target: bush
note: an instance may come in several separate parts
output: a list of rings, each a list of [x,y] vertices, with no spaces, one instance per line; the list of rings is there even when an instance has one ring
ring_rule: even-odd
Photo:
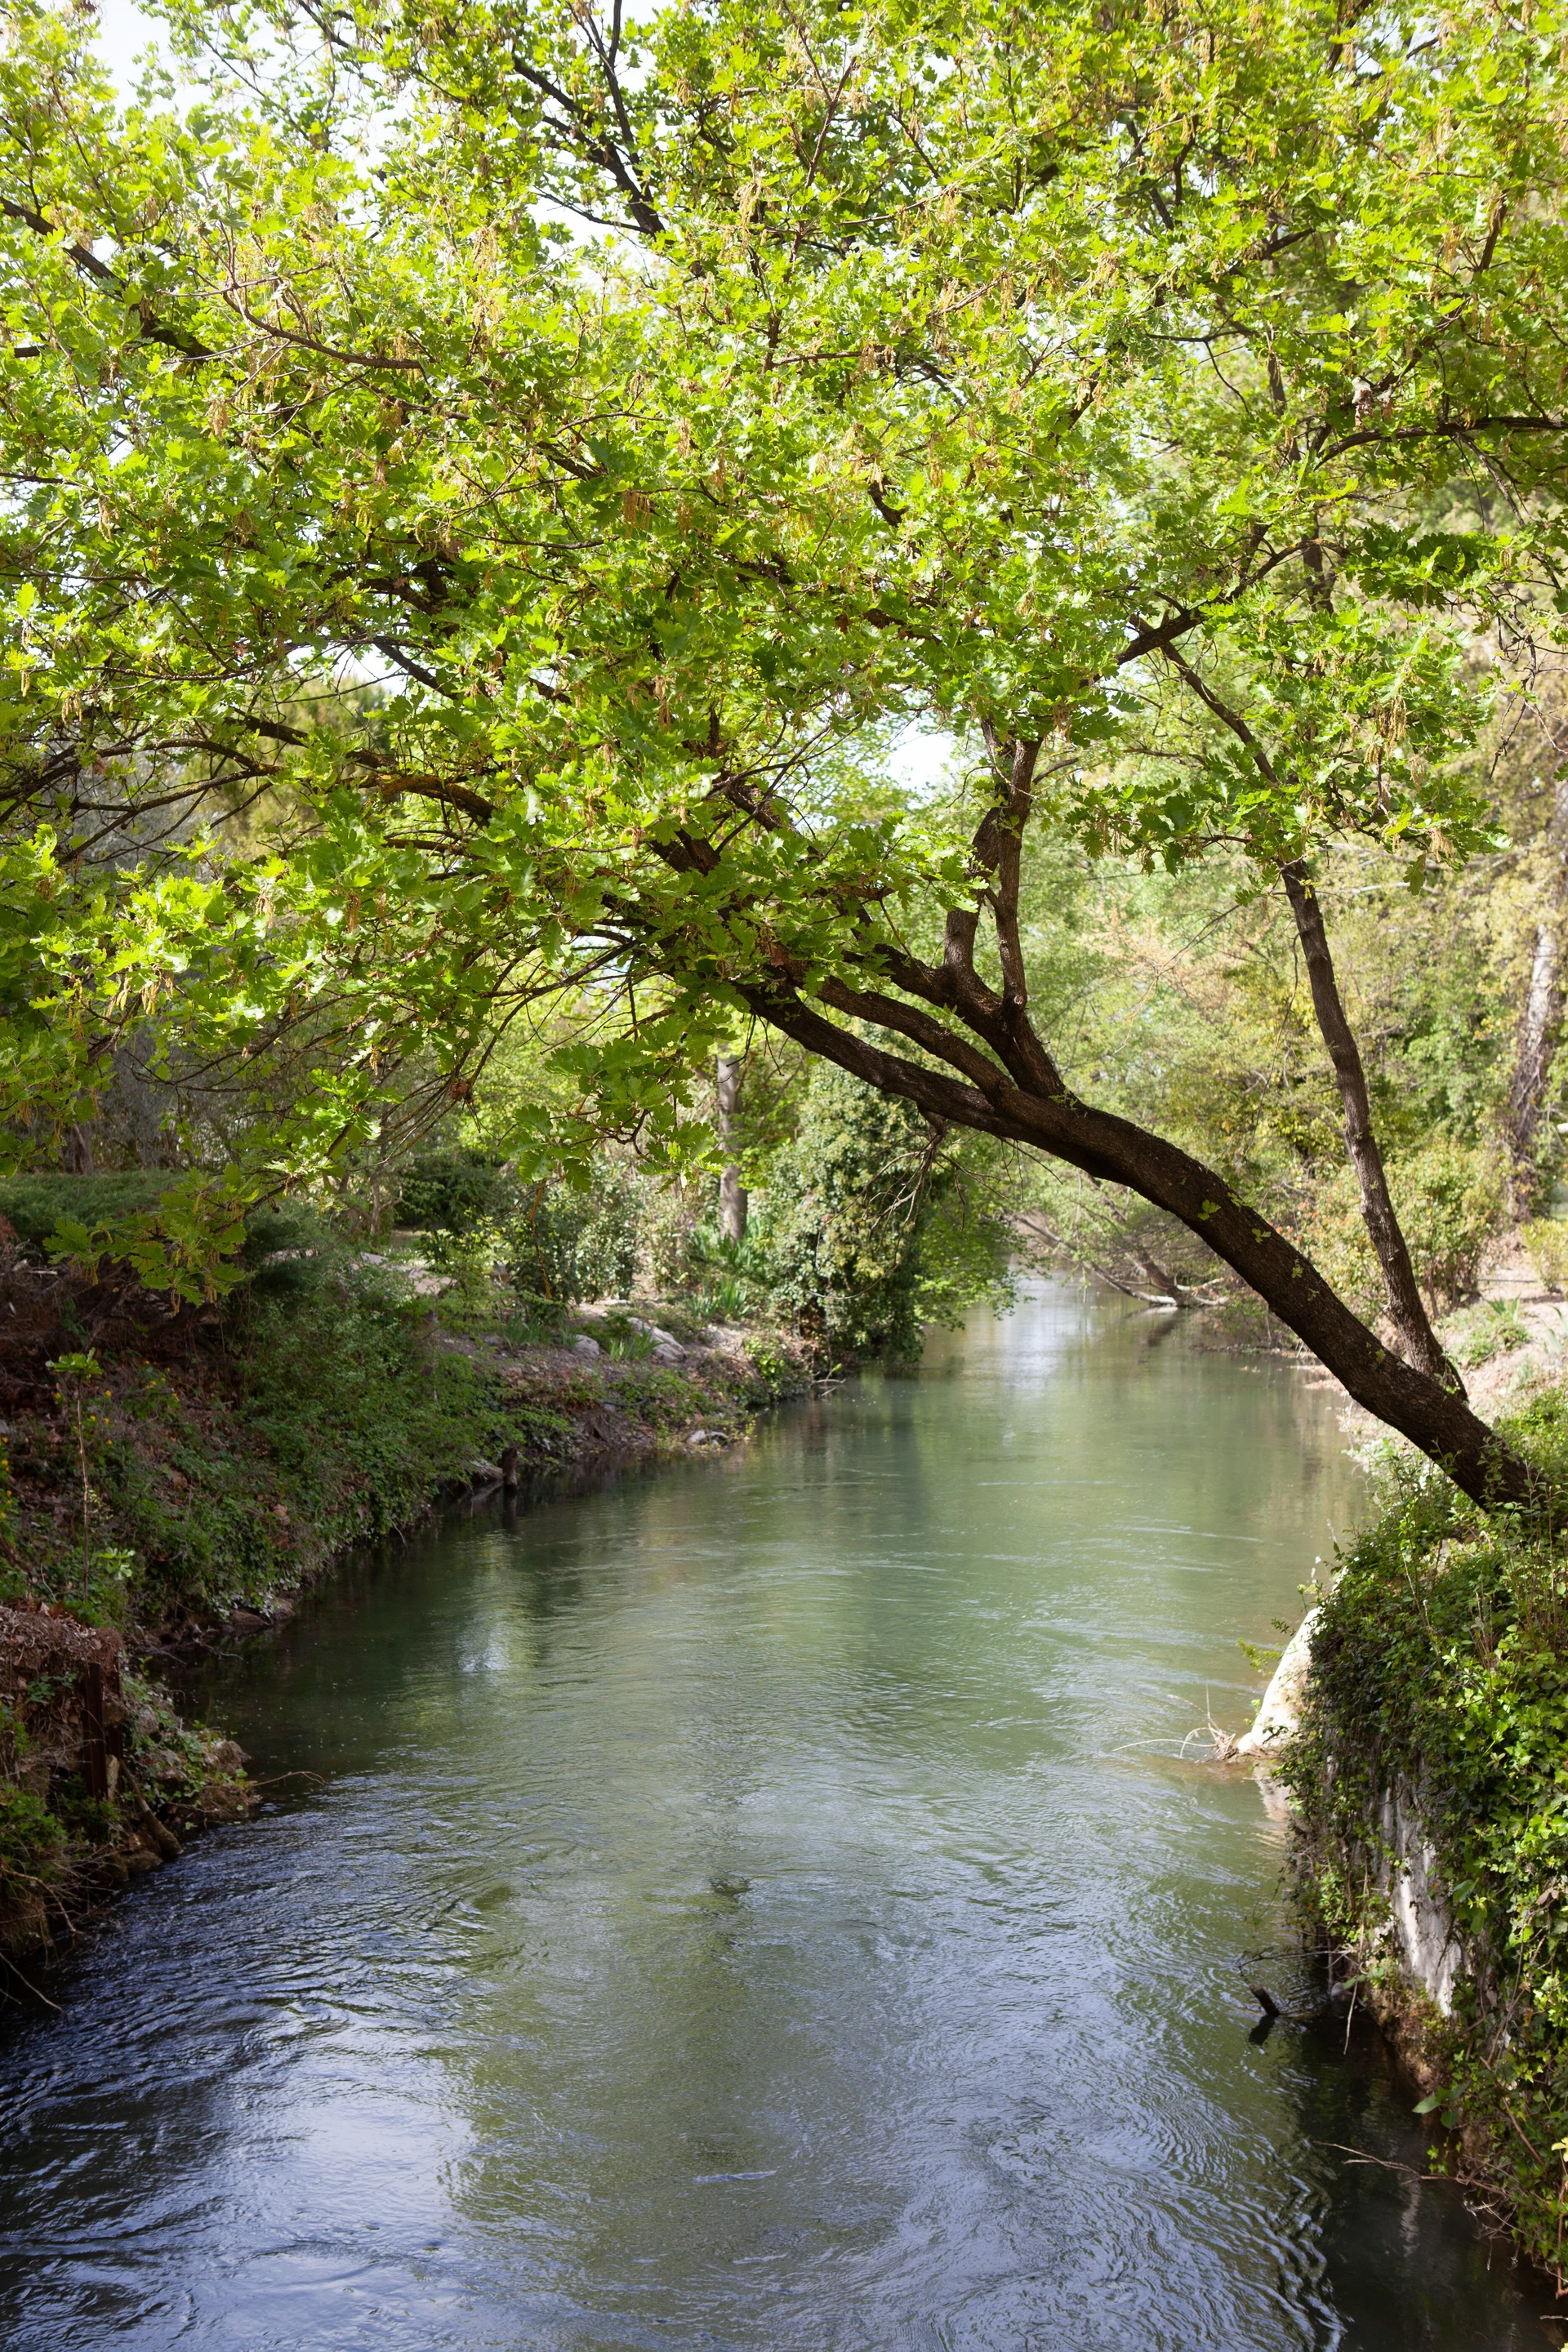
[[[22,1241],[41,1247],[66,1217],[92,1229],[126,1215],[155,1207],[164,1191],[178,1180],[173,1171],[86,1176],[62,1173],[34,1173],[0,1180],[0,1210]]]
[[[682,1292],[698,1278],[700,1255],[699,1225],[702,1200],[697,1187],[646,1179],[639,1182],[634,1206],[633,1262],[656,1298]]]
[[[1480,1259],[1502,1216],[1503,1187],[1496,1158],[1483,1150],[1441,1141],[1403,1160],[1390,1171],[1390,1186],[1420,1285],[1438,1308],[1475,1294]]]
[[[485,1218],[494,1217],[512,1202],[516,1183],[503,1164],[472,1150],[458,1148],[420,1155],[401,1172],[394,1214],[396,1223],[426,1232],[462,1235]]]
[[[39,1797],[24,1788],[0,1783],[0,1888],[11,1878],[47,1879],[64,1848],[64,1832]]]
[[[1464,1370],[1476,1370],[1499,1357],[1528,1344],[1530,1336],[1513,1302],[1483,1301],[1457,1320],[1444,1336],[1446,1349],[1452,1361]]]
[[[1556,1291],[1568,1287],[1568,1223],[1549,1219],[1533,1220],[1522,1227],[1521,1239],[1538,1278],[1546,1288]]]
[[[645,1208],[635,1175],[606,1157],[595,1168],[588,1186],[577,1190],[561,1179],[525,1182],[510,1165],[464,1149],[415,1160],[401,1179],[396,1209],[397,1220],[436,1236],[435,1260],[458,1273],[500,1264],[521,1292],[550,1304],[626,1292],[635,1278]]]

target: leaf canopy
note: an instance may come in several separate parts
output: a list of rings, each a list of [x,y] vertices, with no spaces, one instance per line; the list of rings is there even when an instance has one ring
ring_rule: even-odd
[[[1415,873],[1492,837],[1465,754],[1486,711],[1469,653],[1478,631],[1550,627],[1562,601],[1564,23],[1560,6],[1348,13],[1342,5],[895,0],[848,7],[703,1],[628,16],[580,5],[195,6],[164,10],[199,103],[154,85],[121,105],[74,11],[16,6],[0,68],[0,266],[5,277],[0,593],[11,606],[0,688],[1,956],[16,1041],[0,1076],[11,1118],[68,1114],[106,1045],[155,1017],[185,1067],[237,1070],[270,1104],[254,1181],[306,1175],[377,1132],[421,1074],[459,1097],[500,1025],[569,1003],[581,1140],[605,1119],[675,1152],[691,1145],[684,1074],[758,1011],[785,1001],[902,1029],[918,1055],[973,1075],[987,1055],[927,979],[945,922],[988,914],[1039,825],[1173,865],[1232,844],[1265,876],[1347,832],[1397,848]],[[987,748],[967,793],[904,787],[894,744],[913,725]],[[1030,746],[1030,792],[1008,797],[1016,746]],[[1004,921],[987,969],[1013,990]]]

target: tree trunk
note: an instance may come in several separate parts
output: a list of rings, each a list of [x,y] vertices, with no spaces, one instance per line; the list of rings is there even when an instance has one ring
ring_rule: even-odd
[[[720,1190],[721,1229],[724,1239],[735,1244],[743,1241],[747,1230],[748,1195],[741,1181],[739,1166],[731,1162],[721,1169]],[[718,1106],[718,1130],[721,1140],[727,1145],[731,1139],[733,1121],[738,1111],[744,1064],[738,1056],[720,1055],[716,1066],[716,1092]]]
[[[1235,1198],[1220,1177],[1176,1146],[1116,1115],[1087,1105],[1062,1085],[1047,1093],[1023,1088],[993,1065],[975,1084],[884,1050],[827,1019],[789,989],[754,988],[742,991],[753,1012],[804,1047],[888,1093],[900,1095],[936,1118],[1038,1149],[1100,1180],[1124,1185],[1176,1217],[1237,1272],[1369,1412],[1405,1436],[1482,1507],[1540,1505],[1546,1497],[1545,1483],[1469,1407],[1462,1393],[1393,1354],[1350,1309],[1307,1259],[1259,1213]],[[829,982],[824,998],[854,1013],[848,992]]]
[[[1318,1024],[1332,1065],[1340,1094],[1347,1149],[1358,1180],[1364,1222],[1384,1276],[1388,1314],[1403,1352],[1414,1366],[1462,1395],[1463,1384],[1433,1331],[1387,1187],[1386,1175],[1373,1126],[1364,1072],[1356,1041],[1341,998],[1318,897],[1302,864],[1299,860],[1280,869],[1303,950]]]
[[[1517,1218],[1529,1218],[1536,1208],[1540,1177],[1534,1162],[1535,1148],[1549,1087],[1563,1006],[1563,962],[1564,926],[1568,921],[1568,773],[1558,778],[1547,838],[1550,856],[1546,913],[1534,931],[1530,983],[1518,1024],[1515,1060],[1506,1124],[1510,1167],[1510,1211]]]

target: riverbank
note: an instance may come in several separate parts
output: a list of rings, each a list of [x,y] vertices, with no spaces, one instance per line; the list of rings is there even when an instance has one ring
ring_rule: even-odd
[[[1426,1465],[1391,1460],[1384,1509],[1347,1547],[1314,1624],[1300,1725],[1276,1764],[1298,1811],[1296,1883],[1308,1926],[1336,1972],[1378,2016],[1431,2116],[1430,2169],[1449,2171],[1563,2294],[1568,2254],[1568,1563],[1560,1529],[1481,1515]],[[1518,1444],[1562,1484],[1568,1472],[1568,1395],[1518,1361],[1505,1377],[1526,1402],[1505,1425]]]
[[[742,1444],[752,1413],[809,1383],[801,1353],[779,1332],[698,1326],[671,1305],[613,1306],[558,1318],[547,1335],[509,1315],[504,1296],[430,1283],[417,1261],[342,1254],[331,1260],[283,1259],[221,1308],[174,1309],[126,1286],[44,1270],[14,1246],[0,1259],[0,1977],[17,1989],[134,1876],[176,1856],[189,1835],[256,1802],[240,1750],[220,1727],[182,1722],[161,1675],[190,1644],[251,1633],[288,1618],[300,1591],[352,1549],[406,1532],[445,1503],[479,1489],[594,1482],[608,1472]]]

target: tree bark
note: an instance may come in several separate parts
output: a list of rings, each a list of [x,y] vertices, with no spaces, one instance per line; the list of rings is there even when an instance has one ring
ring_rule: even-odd
[[[748,1195],[741,1181],[739,1164],[726,1164],[721,1173],[720,1194],[721,1230],[725,1240],[737,1244],[744,1240],[748,1218]],[[720,1138],[727,1146],[731,1140],[734,1118],[738,1111],[744,1065],[739,1057],[720,1055],[716,1066],[717,1122]]]
[[[1383,1274],[1388,1313],[1403,1352],[1415,1367],[1462,1395],[1463,1383],[1435,1336],[1388,1190],[1385,1171],[1373,1125],[1363,1066],[1341,998],[1318,896],[1300,860],[1280,868],[1303,950],[1318,1025],[1332,1065],[1341,1099],[1346,1145],[1360,1187],[1363,1219]]]
[[[1568,773],[1558,777],[1547,839],[1551,860],[1546,911],[1533,936],[1530,982],[1518,1024],[1515,1059],[1505,1129],[1509,1150],[1510,1209],[1515,1217],[1529,1218],[1536,1208],[1540,1179],[1534,1161],[1535,1147],[1549,1087],[1563,1007],[1563,937],[1568,919]]]

